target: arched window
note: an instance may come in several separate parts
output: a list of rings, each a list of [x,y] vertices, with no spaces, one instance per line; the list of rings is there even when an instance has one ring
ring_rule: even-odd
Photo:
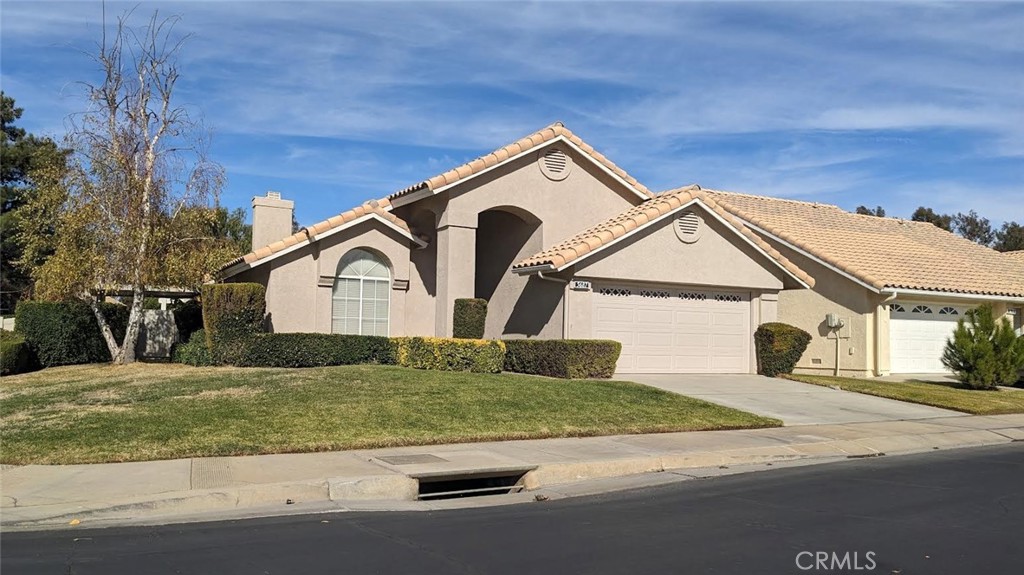
[[[360,249],[353,249],[344,255],[339,262],[333,289],[332,304],[332,333],[388,336],[389,326],[390,273],[387,264],[378,256],[368,251]]]

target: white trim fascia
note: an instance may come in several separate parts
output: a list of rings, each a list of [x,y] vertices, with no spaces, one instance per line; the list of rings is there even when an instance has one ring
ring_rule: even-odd
[[[805,250],[794,245],[782,239],[776,235],[754,224],[735,214],[732,214],[736,217],[748,227],[761,233],[808,258],[834,272],[850,280],[874,293],[882,293],[879,289],[869,284],[847,272],[838,268]]]
[[[530,148],[506,159],[494,165],[433,190],[434,195],[475,178],[526,155],[536,152],[557,142],[564,143],[628,189],[634,192],[638,198],[645,201],[653,198],[645,194],[584,151],[562,134],[552,139]]]
[[[931,290],[892,288],[885,288],[880,291],[881,294],[895,296],[892,300],[898,300],[901,296],[920,297],[929,297],[937,299],[956,299],[982,301],[1002,301],[1014,303],[1024,303],[1024,297],[1005,296],[980,294],[949,292]]]
[[[553,268],[551,265],[533,266],[513,271],[521,275],[540,270],[550,270],[556,272],[560,272],[581,262],[592,255],[598,253],[667,218],[678,212],[695,204],[700,205],[703,210],[711,215],[722,224],[777,267],[785,274],[794,279],[805,288],[811,288],[808,284],[784,266],[750,239],[745,236],[737,229],[698,198],[694,198],[690,201],[655,218],[612,240],[560,267]]]
[[[217,275],[222,279],[230,277],[248,269],[252,269],[277,258],[286,255],[313,243],[355,226],[365,221],[375,219],[421,247],[426,247],[426,243],[405,230],[376,213],[369,213],[317,235],[313,235],[307,231],[307,239],[294,245],[269,255],[252,263],[241,262]]]

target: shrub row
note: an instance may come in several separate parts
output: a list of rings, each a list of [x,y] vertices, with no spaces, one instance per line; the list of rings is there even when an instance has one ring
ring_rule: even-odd
[[[6,376],[31,371],[38,368],[33,355],[23,336],[12,332],[0,330],[0,375]]]
[[[22,301],[16,307],[16,321],[17,331],[22,334],[30,350],[42,367],[89,363],[110,362],[111,358],[109,351],[90,306],[83,302],[38,302]],[[123,340],[130,310],[121,304],[101,303],[100,308],[117,341]]]
[[[758,373],[771,377],[792,373],[795,366],[805,351],[811,339],[811,335],[802,329],[784,323],[770,322],[759,326],[754,335],[756,351],[759,369]]]
[[[451,371],[468,371],[482,373],[497,373],[502,371],[505,354],[505,344],[499,340],[466,339],[425,337],[399,337],[393,339],[396,345],[396,363],[401,366],[421,369]]]
[[[395,345],[391,339],[381,336],[368,336],[312,333],[266,333],[253,336],[248,340],[235,365],[246,367],[312,367],[363,364],[396,364]]]
[[[614,374],[617,361],[621,352],[621,343],[610,340],[555,340],[515,339],[504,341],[507,349],[503,368],[507,371],[571,379],[592,378],[609,378]]]

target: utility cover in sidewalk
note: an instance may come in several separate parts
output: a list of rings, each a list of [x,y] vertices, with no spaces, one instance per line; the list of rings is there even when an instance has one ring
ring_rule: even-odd
[[[443,462],[448,462],[448,460],[429,454],[412,454],[408,455],[380,456],[376,458],[392,465],[402,465],[423,464]]]

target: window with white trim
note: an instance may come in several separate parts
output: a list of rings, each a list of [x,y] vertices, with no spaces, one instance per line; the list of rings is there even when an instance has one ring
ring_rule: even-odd
[[[939,310],[939,315],[959,315],[958,310],[952,307],[944,307]]]
[[[390,272],[387,265],[381,258],[366,250],[354,249],[344,255],[339,262],[332,295],[332,333],[388,336],[389,327]]]
[[[914,307],[911,311],[911,313],[916,313],[931,314],[933,313],[931,308],[927,306],[919,305]]]

